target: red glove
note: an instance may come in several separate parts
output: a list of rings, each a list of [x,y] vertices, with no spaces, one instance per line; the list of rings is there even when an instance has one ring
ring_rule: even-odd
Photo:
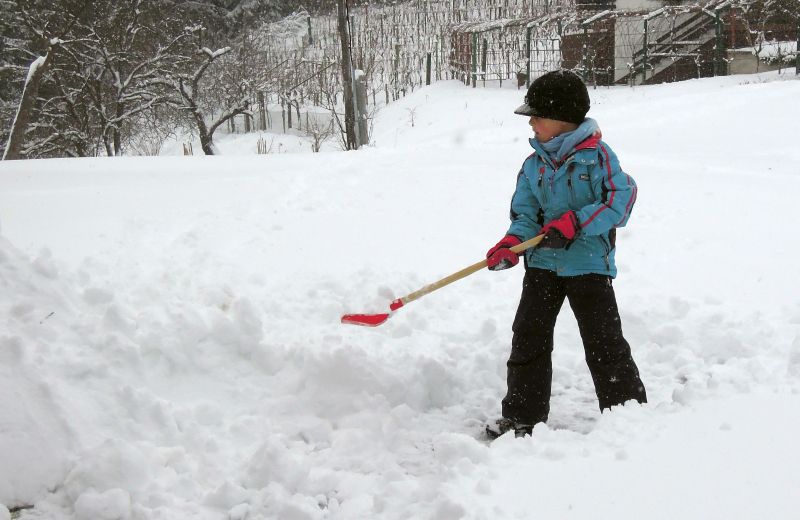
[[[559,217],[545,224],[539,233],[546,235],[538,247],[545,248],[568,248],[574,240],[580,230],[580,226],[576,214],[570,210]]]
[[[519,258],[518,254],[511,251],[510,248],[522,243],[520,239],[513,235],[507,235],[502,239],[493,247],[486,254],[488,268],[493,271],[506,269],[514,266],[519,262]]]

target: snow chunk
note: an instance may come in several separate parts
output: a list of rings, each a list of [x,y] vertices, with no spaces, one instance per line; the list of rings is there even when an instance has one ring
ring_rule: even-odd
[[[129,492],[119,489],[112,489],[103,493],[99,493],[93,490],[86,491],[82,494],[75,503],[75,511],[77,520],[128,520],[131,516],[131,498]]]
[[[124,511],[119,507],[124,501],[119,491],[123,489],[128,493],[141,492],[153,479],[153,472],[161,466],[160,461],[154,460],[155,455],[145,446],[135,447],[128,443],[115,439],[110,439],[83,455],[64,482],[64,488],[68,495],[77,503],[85,495],[84,504],[89,512],[94,511],[93,506],[107,506],[114,511]],[[106,496],[106,491],[115,491]]]
[[[477,441],[474,437],[468,435],[455,433],[442,433],[434,439],[434,451],[438,460],[444,464],[450,466],[460,461],[467,460],[476,464],[488,461],[488,449],[486,445]]]
[[[305,460],[299,457],[281,442],[276,436],[265,441],[252,458],[252,463],[247,472],[245,483],[248,487],[259,489],[266,487],[272,483],[279,483],[288,490],[294,491],[307,479],[310,469]]]
[[[231,508],[228,514],[229,520],[246,520],[250,512],[251,508],[249,504],[243,503]]]

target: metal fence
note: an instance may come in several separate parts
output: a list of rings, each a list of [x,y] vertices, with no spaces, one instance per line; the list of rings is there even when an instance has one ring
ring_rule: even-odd
[[[555,9],[539,17],[458,24],[453,27],[449,64],[454,71],[458,71],[465,82],[477,86],[489,80],[530,80],[550,70],[565,68],[577,71],[588,81],[597,85],[629,84],[634,85],[678,81],[688,79],[796,66],[800,58],[797,51],[800,34],[800,12],[784,11],[780,17],[749,9],[728,0],[701,4],[672,5],[649,11]]]
[[[349,9],[353,63],[367,77],[367,96],[370,110],[393,101],[429,82],[454,78],[473,86],[510,82],[520,88],[547,71],[562,68],[573,69],[594,85],[637,85],[796,66],[799,59],[797,42],[800,38],[800,13],[795,0],[784,1],[782,14],[775,15],[758,8],[759,3],[749,0],[710,0],[699,3],[669,1],[656,10],[638,11],[612,9],[614,2],[562,0],[417,0],[378,8],[367,4]],[[340,102],[341,81],[338,63],[341,49],[333,17],[309,17],[301,22],[294,20],[290,30],[277,33],[276,44],[270,46],[269,67],[284,67],[280,79],[263,87],[252,105],[260,107],[252,122],[236,125],[241,129],[303,130],[321,105],[330,108]]]

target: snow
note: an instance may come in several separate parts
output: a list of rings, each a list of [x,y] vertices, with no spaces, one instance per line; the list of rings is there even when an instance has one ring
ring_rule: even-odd
[[[780,59],[786,61],[794,60],[797,53],[797,41],[786,41],[784,42],[776,41],[770,42],[762,42],[760,46],[756,47],[745,47],[737,50],[750,52],[764,61],[773,62]]]
[[[617,291],[624,327],[648,391],[649,405],[630,404],[599,414],[575,322],[566,305],[557,325],[551,419],[529,438],[503,437],[491,444],[478,439],[484,421],[497,416],[522,270],[482,271],[406,306],[377,329],[345,326],[338,319],[348,312],[385,312],[390,301],[479,260],[507,229],[508,204],[519,166],[529,152],[526,120],[511,113],[523,94],[514,88],[472,88],[446,81],[417,91],[379,112],[370,147],[361,151],[254,155],[256,137],[218,136],[224,156],[18,161],[0,163],[0,381],[0,520],[24,504],[20,519],[349,519],[358,518],[793,519],[800,508],[800,449],[800,309],[795,210],[800,184],[800,151],[793,141],[800,81],[790,72],[737,76],[648,87],[592,89],[592,114],[641,190],[630,225],[619,232]]]
[[[47,58],[46,54],[45,56],[40,56],[30,64],[28,71],[25,82],[26,87],[31,80],[34,75],[41,66],[43,66]]]
[[[206,47],[202,47],[199,52],[206,55],[209,60],[213,60],[231,51],[231,47],[224,47],[214,51]]]

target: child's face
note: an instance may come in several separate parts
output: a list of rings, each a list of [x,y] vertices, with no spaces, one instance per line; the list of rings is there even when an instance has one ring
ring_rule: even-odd
[[[542,143],[546,142],[563,133],[574,130],[578,126],[573,124],[562,121],[534,116],[531,116],[529,123],[535,134],[536,139]]]

